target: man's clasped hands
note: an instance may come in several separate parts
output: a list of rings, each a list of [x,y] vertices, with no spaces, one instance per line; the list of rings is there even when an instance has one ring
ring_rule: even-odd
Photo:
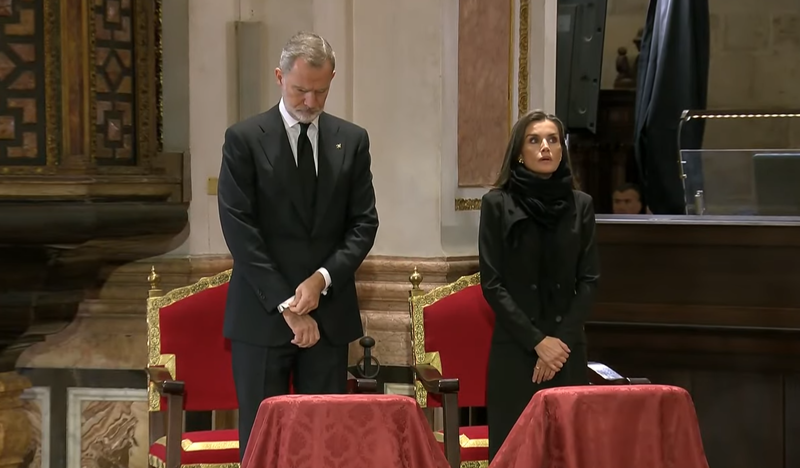
[[[316,272],[300,284],[295,291],[295,296],[290,299],[287,308],[283,310],[282,314],[287,324],[295,335],[291,343],[301,348],[309,348],[315,345],[320,339],[320,332],[316,321],[307,314],[317,309],[322,292],[326,286],[325,279],[320,272]]]

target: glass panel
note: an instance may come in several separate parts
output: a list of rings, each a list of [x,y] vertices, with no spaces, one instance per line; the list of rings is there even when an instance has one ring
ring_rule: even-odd
[[[686,214],[710,216],[767,216],[771,217],[800,216],[800,150],[774,150],[740,149],[736,150],[682,150],[680,154],[685,194]]]

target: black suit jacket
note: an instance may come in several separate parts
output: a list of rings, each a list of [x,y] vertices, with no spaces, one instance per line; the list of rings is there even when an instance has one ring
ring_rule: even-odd
[[[227,338],[261,346],[279,346],[291,341],[293,334],[276,307],[294,294],[296,287],[321,267],[326,268],[332,280],[326,295],[321,296],[318,309],[311,314],[332,344],[346,344],[362,336],[363,332],[356,292],[355,273],[373,245],[378,226],[367,132],[354,124],[325,113],[319,116],[318,151],[318,179],[316,208],[313,214],[305,209],[295,160],[278,106],[234,125],[226,131],[218,188],[220,220],[224,236],[234,262],[227,298],[224,333]]]
[[[539,229],[505,191],[496,189],[487,193],[482,200],[479,233],[479,259],[482,289],[486,300],[496,314],[496,323],[493,336],[493,343],[516,343],[529,352],[546,336],[556,336],[571,347],[585,342],[583,327],[591,309],[599,276],[599,261],[595,236],[595,217],[591,195],[574,190],[576,208],[575,213],[562,219],[556,229],[555,257],[558,261],[553,280],[558,287],[556,296],[552,302],[555,310],[541,311],[538,286],[540,270],[541,244]],[[512,228],[522,230],[515,236],[516,242],[509,242]]]

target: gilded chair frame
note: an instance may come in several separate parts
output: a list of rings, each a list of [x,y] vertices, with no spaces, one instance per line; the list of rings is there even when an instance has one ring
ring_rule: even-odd
[[[411,276],[412,288],[409,300],[412,333],[413,367],[416,375],[415,382],[415,394],[417,402],[423,409],[427,407],[428,392],[432,392],[441,395],[444,420],[444,432],[435,434],[438,441],[445,445],[445,453],[451,468],[488,468],[488,461],[460,461],[460,448],[488,447],[488,440],[484,439],[471,440],[466,435],[460,434],[460,427],[457,400],[459,385],[458,379],[450,379],[442,377],[442,366],[439,351],[425,349],[424,309],[447,297],[468,287],[480,284],[480,273],[464,276],[449,284],[437,287],[424,294],[418,287],[423,277],[416,272]]]
[[[442,370],[440,356],[438,351],[428,351],[425,347],[424,309],[447,297],[460,291],[470,286],[480,284],[480,273],[462,277],[452,283],[437,287],[426,293],[419,295],[411,295],[410,300],[410,305],[412,332],[413,366],[430,365],[441,374]],[[418,380],[415,383],[415,393],[418,404],[423,408],[427,407],[428,392],[422,382]]]
[[[151,282],[152,286],[151,295],[147,301],[147,317],[148,335],[147,339],[148,357],[148,369],[163,369],[168,372],[170,379],[174,380],[176,376],[177,363],[175,354],[161,354],[160,310],[177,302],[211,288],[220,286],[229,282],[232,272],[232,268],[210,277],[205,277],[193,284],[175,289],[162,296],[153,296],[152,292],[157,292],[157,276]],[[148,389],[149,411],[154,412],[161,411],[161,395],[155,386],[154,380],[150,379]]]
[[[151,286],[147,302],[148,396],[148,409],[151,414],[150,423],[150,444],[157,444],[165,446],[166,458],[165,462],[152,455],[148,455],[149,466],[159,468],[239,468],[240,463],[191,464],[181,465],[181,449],[188,451],[238,449],[238,441],[198,442],[183,439],[183,426],[177,421],[182,421],[183,405],[183,383],[176,380],[177,360],[175,355],[161,352],[160,312],[162,308],[170,306],[177,302],[209,289],[228,283],[231,277],[232,268],[210,277],[205,277],[190,285],[177,288],[162,296],[159,287],[160,280],[153,267],[149,279]],[[161,406],[162,396],[167,398],[168,413],[164,422],[164,417],[153,417],[162,410]]]

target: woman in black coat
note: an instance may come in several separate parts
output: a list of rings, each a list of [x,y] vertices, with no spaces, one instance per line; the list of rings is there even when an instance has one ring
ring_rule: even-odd
[[[490,461],[494,456],[536,391],[544,388],[588,384],[586,342],[583,326],[590,311],[599,275],[599,269],[595,235],[595,217],[591,196],[577,190],[571,171],[563,124],[553,115],[535,110],[524,116],[514,125],[496,187],[482,198],[479,234],[479,255],[482,290],[496,317],[489,359],[487,401]]]

